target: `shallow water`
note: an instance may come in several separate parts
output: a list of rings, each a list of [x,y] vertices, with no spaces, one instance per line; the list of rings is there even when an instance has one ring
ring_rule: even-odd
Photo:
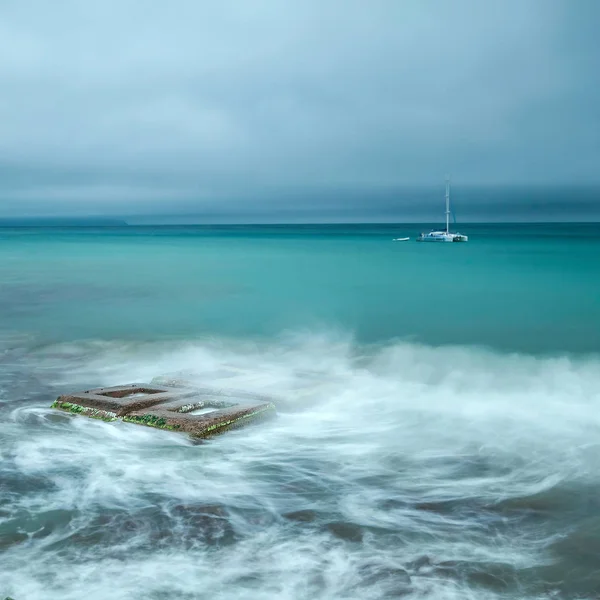
[[[587,342],[580,341],[578,325],[592,308],[595,289],[582,274],[593,271],[597,254],[588,257],[577,278],[572,267],[566,288],[557,277],[569,259],[548,248],[545,236],[529,242],[530,253],[513,262],[518,249],[508,243],[504,253],[483,243],[449,248],[390,250],[382,233],[328,236],[309,261],[325,271],[316,275],[306,268],[302,235],[236,238],[238,265],[227,235],[192,235],[184,242],[160,234],[94,239],[80,233],[36,233],[40,247],[17,232],[2,240],[4,286],[0,358],[0,598],[61,600],[201,598],[275,599],[344,598],[596,598],[599,590],[600,514],[599,442],[600,362],[596,340],[598,321],[589,320]],[[179,435],[122,423],[106,423],[55,412],[47,407],[60,392],[174,376],[206,385],[272,394],[278,405],[278,418],[198,444]],[[352,268],[333,252],[336,245],[347,262],[363,261],[361,282],[372,292],[375,280],[387,287],[383,274],[394,268],[418,275],[438,264],[440,282],[451,259],[456,261],[454,273],[470,289],[513,273],[512,293],[520,298],[543,282],[558,288],[552,307],[566,320],[546,321],[547,302],[525,319],[520,338],[507,345],[495,300],[482,307],[477,296],[450,291],[449,302],[462,303],[461,321],[441,330],[402,316],[402,302],[379,296],[370,303],[356,290],[349,296]],[[200,301],[197,281],[179,280],[193,271],[192,246],[198,263],[222,260],[225,273],[213,289],[240,290]],[[382,305],[392,317],[388,337],[369,325]],[[572,258],[598,242],[595,238],[568,240],[564,250]],[[406,309],[434,318],[441,306],[407,299]],[[148,285],[152,274],[157,284],[167,279],[177,291],[167,316],[168,295]],[[343,306],[363,308],[353,328]],[[482,269],[483,256],[497,251],[504,257]],[[259,253],[273,269],[249,268]],[[119,293],[111,296],[106,284],[113,276],[120,281]],[[580,297],[582,310],[572,315],[570,292]],[[454,345],[447,338],[453,331],[467,331]],[[487,326],[468,328],[468,313]],[[554,335],[530,340],[547,325]],[[285,257],[288,283],[277,279]],[[378,265],[381,274],[369,276],[368,264]],[[179,323],[182,328],[169,335],[168,323]],[[114,245],[117,256],[97,251]],[[292,308],[305,307],[303,321]],[[308,294],[316,278],[323,286]],[[336,315],[328,327],[324,315]]]

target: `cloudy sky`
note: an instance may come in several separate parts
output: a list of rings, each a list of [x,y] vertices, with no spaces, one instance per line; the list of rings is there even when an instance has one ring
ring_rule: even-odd
[[[590,189],[600,185],[600,3],[595,0],[212,0],[101,0],[0,0],[0,216],[14,215],[175,213],[224,214],[309,213],[314,208],[342,218],[370,210],[413,210],[428,189],[437,197],[445,175],[449,172],[458,191],[510,185],[560,189],[583,185],[588,203],[596,200]],[[469,192],[486,203],[484,192]]]

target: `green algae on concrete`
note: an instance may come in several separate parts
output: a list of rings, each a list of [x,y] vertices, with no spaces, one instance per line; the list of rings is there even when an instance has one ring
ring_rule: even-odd
[[[126,415],[123,417],[123,421],[133,423],[145,425],[152,427],[163,429],[172,430],[176,430],[180,429],[180,425],[169,425],[165,419],[154,415],[144,414],[146,415]]]
[[[240,425],[246,419],[257,419],[263,413],[270,413],[275,411],[275,407],[271,402],[269,405],[255,411],[244,414],[236,418],[211,425],[205,429],[205,433],[209,435],[213,432],[218,433],[223,430],[233,428]]]
[[[130,384],[130,385],[96,389],[60,396],[51,407],[67,412],[107,421],[121,420],[125,422],[171,431],[182,432],[196,438],[210,437],[230,429],[241,427],[250,422],[261,419],[275,413],[275,405],[264,397],[243,392],[231,392],[201,388],[175,388],[145,384]],[[194,410],[205,407],[215,409],[208,413],[200,414],[191,414]]]
[[[99,419],[107,422],[111,422],[117,420],[116,413],[104,410],[84,406],[69,402],[62,402],[58,398],[51,406],[51,408],[55,408],[75,414],[82,414],[91,418]]]

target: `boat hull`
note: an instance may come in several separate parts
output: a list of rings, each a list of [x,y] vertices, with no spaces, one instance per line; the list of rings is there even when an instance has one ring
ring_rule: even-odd
[[[440,243],[468,242],[468,238],[466,235],[442,232],[434,232],[427,234],[422,234],[415,239],[419,242]]]

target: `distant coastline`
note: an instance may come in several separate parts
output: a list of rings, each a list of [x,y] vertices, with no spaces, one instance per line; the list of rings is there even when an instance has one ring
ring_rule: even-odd
[[[61,218],[35,218],[0,218],[0,227],[95,227],[112,227],[129,226],[125,220],[112,218],[93,217],[83,218],[71,218],[67,217]]]

